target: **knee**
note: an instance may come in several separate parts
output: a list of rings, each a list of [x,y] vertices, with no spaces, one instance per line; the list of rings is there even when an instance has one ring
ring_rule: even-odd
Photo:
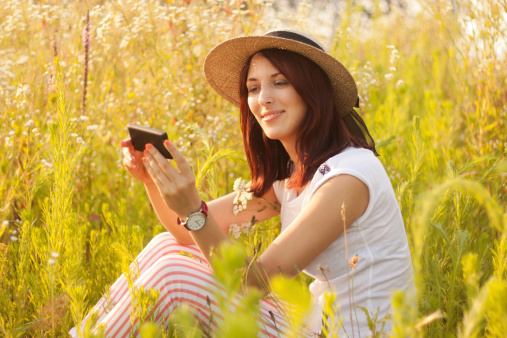
[[[178,254],[170,254],[159,258],[150,268],[150,274],[158,276],[158,279],[163,278],[166,282],[188,280],[186,281],[195,280],[204,280],[211,279],[211,272],[209,268],[196,260],[189,257]]]

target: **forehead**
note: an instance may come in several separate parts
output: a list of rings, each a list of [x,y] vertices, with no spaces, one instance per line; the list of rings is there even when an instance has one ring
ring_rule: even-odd
[[[259,53],[257,53],[252,57],[248,73],[248,77],[252,77],[251,76],[256,74],[261,75],[264,73],[268,73],[270,75],[275,73],[279,73],[279,70],[263,55]]]

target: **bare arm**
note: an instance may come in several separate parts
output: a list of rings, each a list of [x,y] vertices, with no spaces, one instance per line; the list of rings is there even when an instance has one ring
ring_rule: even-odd
[[[349,175],[340,175],[330,179],[320,187],[290,227],[281,234],[254,263],[254,268],[249,273],[247,281],[249,285],[259,287],[264,290],[263,285],[268,285],[267,280],[272,276],[279,273],[291,277],[295,276],[311,262],[337,238],[343,233],[345,227],[351,224],[365,212],[369,202],[369,192],[367,187],[361,180]],[[179,171],[167,162],[158,151],[154,148],[147,152],[146,157],[147,169],[157,185],[167,205],[181,217],[185,217],[189,213],[198,210],[201,202],[196,189],[193,174],[188,164],[176,147],[172,144],[167,144],[168,149],[173,155]],[[210,212],[205,226],[200,230],[190,232],[191,237],[199,247],[208,260],[213,249],[217,247],[224,241],[229,241],[218,221],[226,222],[233,220],[231,208],[231,197],[226,197],[217,205],[228,205],[226,209],[214,208]],[[345,222],[341,214],[342,210],[344,204]],[[275,194],[271,189],[270,194]],[[219,214],[223,211],[224,215]]]
[[[234,223],[238,224],[249,223],[254,216],[257,222],[261,222],[279,214],[278,202],[272,188],[261,198],[254,198],[249,202],[246,210],[239,212],[236,216],[233,212],[233,203],[236,193],[232,193],[212,201],[208,202],[209,213],[208,222],[211,222],[212,216],[225,235],[229,232],[229,226]],[[182,226],[177,224],[176,220],[178,216],[175,212],[168,207],[155,183],[147,183],[145,186],[150,200],[159,220],[164,226],[175,238],[180,244],[193,244],[195,243],[189,232]]]
[[[161,191],[148,172],[145,165],[142,160],[144,156],[143,152],[134,150],[131,140],[127,139],[119,143],[123,149],[124,158],[123,162],[128,172],[136,179],[144,183],[148,196],[158,218],[163,225],[175,238],[180,244],[194,244],[194,241],[186,229],[182,226],[177,224],[176,220],[178,216],[176,212],[169,208],[162,195]],[[237,215],[233,214],[233,203],[236,193],[232,193],[208,203],[209,213],[213,215],[223,232],[228,233],[229,227],[232,223],[241,224],[249,222],[253,217],[260,222],[275,216],[279,214],[279,209],[273,208],[278,202],[272,188],[261,198],[253,198],[248,204],[248,208]],[[161,161],[167,162],[165,159]]]

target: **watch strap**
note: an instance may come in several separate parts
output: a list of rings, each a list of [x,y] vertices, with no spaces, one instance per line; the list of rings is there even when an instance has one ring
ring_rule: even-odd
[[[208,215],[208,207],[204,200],[201,200],[201,207],[199,211],[192,213],[190,213],[185,221],[184,221],[179,217],[177,217],[177,221],[178,225],[184,225],[187,230],[191,231],[191,229],[189,229],[187,225],[188,217],[193,214],[200,213],[207,217]]]

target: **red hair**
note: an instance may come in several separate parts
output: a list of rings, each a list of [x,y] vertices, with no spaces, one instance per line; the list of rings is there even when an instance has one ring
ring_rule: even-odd
[[[248,105],[248,93],[246,82],[253,54],[242,70],[240,78],[240,117],[244,146],[248,163],[251,171],[252,181],[250,189],[257,198],[264,195],[271,187],[275,181],[290,178],[288,189],[299,189],[312,179],[314,174],[321,164],[331,157],[352,146],[372,149],[367,143],[351,134],[343,119],[337,111],[334,102],[332,88],[327,74],[311,60],[297,53],[278,49],[268,49],[257,52],[269,60],[275,68],[283,74],[308,106],[308,110],[302,122],[297,137],[296,148],[299,164],[296,172],[292,172],[293,164],[287,152],[280,141],[267,138]]]

